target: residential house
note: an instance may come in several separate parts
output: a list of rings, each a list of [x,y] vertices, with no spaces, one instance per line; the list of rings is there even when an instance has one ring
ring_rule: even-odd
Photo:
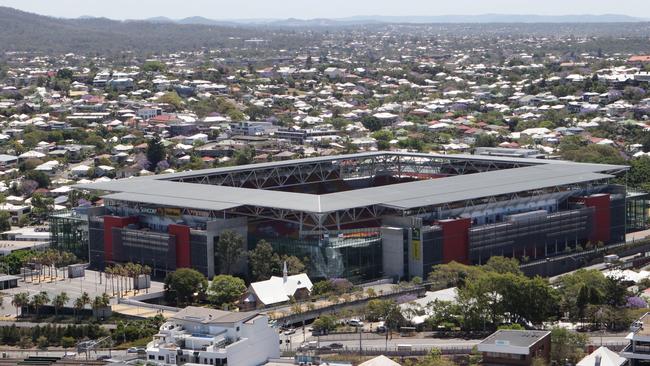
[[[213,365],[257,366],[266,362],[271,358],[278,358],[280,354],[278,332],[269,326],[269,320],[266,315],[253,312],[230,312],[207,308],[190,306],[173,315],[161,326],[159,331],[153,338],[146,348],[147,360],[152,362],[175,365],[182,365],[187,363]]]
[[[483,355],[483,365],[505,366],[503,365],[530,366],[535,358],[543,358],[547,363],[550,362],[551,332],[547,331],[511,330],[499,330],[488,337],[478,344],[477,348]]]
[[[288,275],[287,268],[285,262],[282,277],[272,276],[269,280],[251,283],[246,294],[243,297],[242,305],[247,309],[251,309],[289,302],[292,298],[297,300],[309,298],[313,285],[307,274]]]

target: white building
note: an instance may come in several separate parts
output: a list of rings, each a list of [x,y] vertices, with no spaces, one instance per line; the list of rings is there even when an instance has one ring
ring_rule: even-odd
[[[311,292],[313,285],[306,273],[288,276],[287,266],[284,262],[283,277],[272,276],[269,280],[251,283],[243,300],[244,307],[249,309],[259,307],[263,307],[287,302],[292,298],[299,300],[308,298]]]
[[[269,358],[278,358],[280,354],[278,333],[268,325],[268,316],[253,312],[231,312],[199,307],[187,307],[174,315],[165,323],[161,326],[159,332],[147,346],[147,360],[163,364],[180,365],[188,363],[218,365],[256,366],[267,362]]]
[[[650,313],[647,313],[629,327],[631,332],[625,337],[630,343],[620,352],[620,356],[628,360],[630,366],[644,365],[650,362]]]

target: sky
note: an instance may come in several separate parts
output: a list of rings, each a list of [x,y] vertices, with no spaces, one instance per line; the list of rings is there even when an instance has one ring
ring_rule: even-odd
[[[162,16],[178,19],[191,16],[201,16],[213,19],[237,19],[300,18],[304,19],[319,18],[338,18],[362,15],[395,15],[399,16],[420,15],[471,15],[491,13],[508,14],[563,15],[588,14],[621,14],[639,17],[650,18],[650,0],[644,0],[504,0],[0,0],[0,6],[7,6],[44,15],[72,18],[82,16],[106,17],[113,19],[141,19]]]

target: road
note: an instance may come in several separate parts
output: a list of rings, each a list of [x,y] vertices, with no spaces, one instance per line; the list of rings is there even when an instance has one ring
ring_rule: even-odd
[[[396,349],[397,345],[408,344],[412,346],[414,350],[428,350],[434,348],[444,348],[448,349],[459,348],[470,348],[475,346],[481,342],[481,340],[472,340],[452,338],[448,339],[403,337],[395,336],[387,341],[384,339],[362,339],[361,346],[364,349],[384,349],[387,347],[390,349]],[[620,345],[627,342],[624,335],[618,335],[616,336],[608,335],[601,338],[600,336],[590,336],[590,343],[597,346],[604,345]],[[359,350],[359,339],[351,339],[346,340],[335,340],[319,341],[320,346],[328,346],[333,343],[342,344],[345,349],[352,350]],[[318,337],[314,337],[307,340],[316,341]]]
[[[612,265],[602,262],[604,263],[599,263],[572,271],[568,272],[552,277],[548,278],[551,283],[555,282],[560,278],[563,276],[574,273],[579,270],[581,269],[590,270],[594,270],[603,271],[609,268]],[[629,261],[635,258],[637,254],[621,258],[620,261],[624,262]]]
[[[20,321],[8,321],[0,320],[0,326],[10,326],[14,325],[17,327],[23,327],[25,328],[30,327],[43,326],[49,324],[47,323],[24,322]],[[116,329],[116,324],[100,324],[100,326],[106,329],[111,330]],[[73,325],[82,325],[84,324],[66,323],[60,323],[56,324],[60,326]]]
[[[6,354],[8,358],[24,358],[30,356],[43,356],[62,357],[66,354],[66,350],[47,350],[47,351],[32,349],[34,350],[8,349],[4,349],[0,348],[0,354]],[[123,361],[129,361],[138,359],[138,355],[131,353],[127,353],[126,350],[100,350],[96,352],[92,351],[88,353],[88,359],[93,360],[97,359],[100,356],[105,356],[103,355],[111,356],[112,359]],[[77,355],[72,359],[85,360],[86,358],[86,353]],[[68,354],[76,352],[72,349],[67,351]]]

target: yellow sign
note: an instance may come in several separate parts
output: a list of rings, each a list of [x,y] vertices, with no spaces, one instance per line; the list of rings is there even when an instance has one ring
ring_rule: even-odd
[[[417,261],[421,260],[421,248],[420,250],[421,244],[420,240],[412,240],[412,251],[411,249],[412,258],[413,260],[417,260]]]

